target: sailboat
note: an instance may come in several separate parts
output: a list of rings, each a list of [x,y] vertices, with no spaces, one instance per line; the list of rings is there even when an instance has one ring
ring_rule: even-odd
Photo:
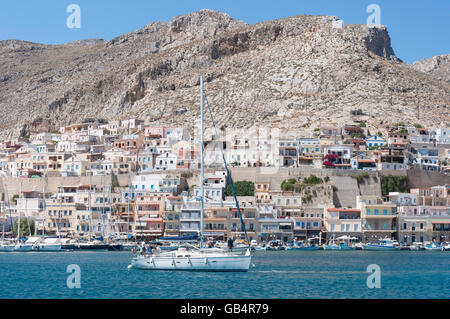
[[[60,235],[59,227],[61,223],[59,219],[59,225],[57,222],[58,237],[45,237],[41,238],[34,243],[34,250],[41,251],[49,252],[60,251],[62,250],[62,245]],[[45,213],[45,174],[43,180],[43,207],[42,209]],[[62,205],[62,194],[60,197],[60,203],[59,216],[61,219]],[[45,221],[43,225],[42,235],[45,236]],[[59,189],[63,190],[62,184]]]
[[[201,111],[201,172],[200,176],[201,186],[201,195],[200,199],[201,203],[200,238],[200,247],[193,246],[188,244],[173,251],[163,252],[155,254],[147,254],[145,249],[138,249],[134,254],[129,268],[133,268],[151,270],[174,270],[197,271],[235,271],[245,272],[249,270],[252,258],[250,248],[243,254],[238,254],[218,248],[203,248],[204,220],[204,124],[204,105],[203,82],[203,77],[200,77],[200,85],[201,95],[200,99]],[[224,155],[222,150],[222,155],[236,203],[242,224],[243,222],[231,177],[227,167]],[[246,235],[245,224],[242,225]],[[211,115],[212,117],[211,109],[209,109]]]
[[[20,239],[20,230],[21,216],[21,212],[20,214],[21,209],[18,209],[18,215],[17,232],[18,232],[17,236],[17,240],[14,249],[14,251],[21,252],[25,252],[32,251],[33,249],[34,243],[37,239],[33,237],[29,238],[25,243],[22,243]],[[20,183],[20,194],[21,204],[23,199],[22,187],[22,183]],[[28,218],[27,221],[29,222]]]
[[[14,251],[14,243],[10,241],[6,241],[5,238],[5,233],[6,213],[6,203],[3,203],[3,207],[2,214],[3,212],[2,225],[2,237],[0,243],[0,252],[10,252]]]

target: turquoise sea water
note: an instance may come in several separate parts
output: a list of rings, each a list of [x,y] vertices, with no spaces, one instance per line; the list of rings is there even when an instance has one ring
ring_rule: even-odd
[[[332,251],[279,251],[261,252],[257,251],[254,255],[253,261],[255,265],[248,273],[218,273],[127,270],[131,257],[131,252],[80,252],[46,253],[37,252],[25,253],[0,253],[0,298],[184,298],[211,298],[215,299],[226,298],[302,298],[450,298],[450,252],[406,251],[385,252],[349,251],[340,252]],[[367,289],[366,280],[369,275],[366,271],[368,264],[378,264],[381,269],[381,288]],[[68,289],[66,282],[69,275],[66,271],[69,264],[78,264],[81,270],[81,289]]]

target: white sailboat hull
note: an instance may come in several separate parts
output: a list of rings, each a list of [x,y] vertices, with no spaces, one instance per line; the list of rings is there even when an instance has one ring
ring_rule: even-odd
[[[157,257],[151,256],[139,256],[132,259],[131,265],[133,268],[151,270],[170,270],[199,271],[236,271],[245,272],[249,270],[251,262],[251,256],[245,256],[225,255],[223,256],[206,256],[184,257],[158,256]]]
[[[14,251],[15,245],[0,245],[0,252],[10,252]]]
[[[25,244],[18,244],[14,246],[14,251],[19,252],[26,252],[33,251],[33,245]]]
[[[62,245],[60,244],[39,244],[35,246],[35,250],[40,251],[61,251],[62,249]]]

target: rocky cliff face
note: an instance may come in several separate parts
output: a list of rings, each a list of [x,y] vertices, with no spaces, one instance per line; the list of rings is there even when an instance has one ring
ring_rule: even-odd
[[[242,127],[257,125],[287,128],[292,132],[308,134],[322,123],[341,124],[355,119],[349,112],[361,108],[365,115],[356,117],[375,127],[402,121],[432,125],[449,124],[448,106],[450,98],[449,84],[408,66],[397,59],[391,46],[389,34],[385,28],[370,28],[364,25],[349,25],[344,29],[333,29],[331,23],[334,17],[320,16],[298,16],[256,24],[252,26],[215,11],[203,10],[198,12],[173,18],[170,22],[154,22],[135,32],[122,35],[108,42],[96,39],[53,46],[17,41],[0,41],[0,126],[4,136],[39,130],[48,130],[89,117],[118,119],[136,116],[157,124],[193,126],[199,115],[199,75],[204,74],[206,81],[205,88],[219,126]],[[416,110],[419,103],[422,109],[418,119]]]
[[[441,55],[417,61],[412,64],[412,67],[417,70],[432,75],[434,78],[450,83],[450,53],[445,55]]]

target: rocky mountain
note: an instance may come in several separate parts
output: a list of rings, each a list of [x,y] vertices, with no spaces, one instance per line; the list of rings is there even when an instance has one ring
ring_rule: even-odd
[[[206,80],[205,89],[219,126],[246,127],[254,125],[278,127],[292,132],[308,134],[321,124],[341,124],[354,120],[364,120],[374,128],[401,121],[426,125],[450,125],[449,109],[450,93],[449,83],[438,79],[434,76],[417,70],[399,60],[391,47],[389,35],[385,27],[369,27],[365,25],[348,25],[342,29],[332,27],[332,21],[338,17],[302,15],[250,25],[233,19],[226,14],[209,10],[202,10],[191,14],[175,17],[169,22],[153,22],[140,30],[119,36],[109,41],[94,39],[74,42],[63,45],[46,45],[13,40],[0,41],[0,127],[4,137],[42,130],[49,130],[90,117],[120,119],[135,116],[156,124],[193,126],[199,115],[199,75],[203,74]],[[364,115],[351,115],[351,110],[361,109]]]
[[[412,65],[413,68],[419,71],[427,73],[440,80],[450,83],[450,54],[443,55],[435,56],[434,57],[421,60],[414,62]]]

